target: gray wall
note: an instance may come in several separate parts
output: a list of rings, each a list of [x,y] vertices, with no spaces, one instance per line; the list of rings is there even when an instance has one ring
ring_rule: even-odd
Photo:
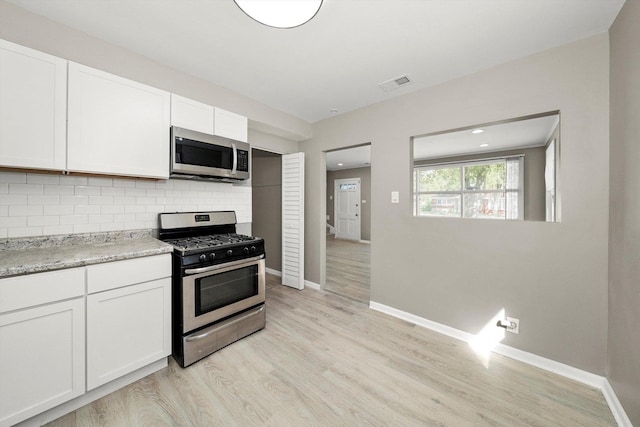
[[[611,53],[611,140],[610,177],[611,183],[609,261],[609,320],[607,374],[610,383],[634,425],[640,426],[640,316],[640,240],[638,236],[640,228],[640,146],[638,138],[640,134],[640,27],[640,3],[636,1],[627,1],[610,31]]]
[[[253,149],[252,154],[252,234],[265,239],[266,257],[266,266],[277,271],[281,271],[282,258],[281,254],[282,242],[282,163],[281,155]]]
[[[504,156],[524,154],[524,220],[545,221],[545,176],[544,176],[546,160],[545,153],[545,147],[536,147],[527,149],[509,150],[478,155],[468,155],[417,161],[414,163],[417,165],[423,165],[463,161]]]
[[[603,34],[527,57],[484,71],[313,124],[313,140],[300,143],[306,155],[306,213],[305,268],[307,280],[323,284],[325,271],[326,183],[325,151],[342,148],[345,140],[351,145],[372,142],[371,300],[471,333],[478,333],[501,308],[505,308],[507,315],[521,319],[520,335],[507,334],[504,344],[604,376],[606,355],[609,155],[609,34]],[[411,183],[410,137],[554,110],[561,111],[562,159],[562,223],[413,218],[410,199]],[[391,191],[400,191],[400,204],[391,204]]]
[[[44,18],[4,1],[0,0],[0,38],[67,59],[162,89],[247,116],[250,120],[250,125],[286,137],[293,140],[305,139],[311,136],[311,127],[309,123],[224,88],[159,64],[145,57]]]
[[[370,241],[371,213],[371,167],[348,169],[333,171],[327,171],[326,181],[327,183],[326,208],[326,212],[329,217],[328,223],[335,226],[334,209],[334,181],[337,179],[356,178],[360,178],[361,186],[361,236],[361,240]],[[367,203],[362,203],[364,199]]]

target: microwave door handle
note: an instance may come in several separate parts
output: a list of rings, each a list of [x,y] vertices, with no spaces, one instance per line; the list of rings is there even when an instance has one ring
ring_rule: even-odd
[[[234,175],[236,175],[237,171],[237,148],[235,143],[232,143],[233,159],[233,164],[231,173]]]

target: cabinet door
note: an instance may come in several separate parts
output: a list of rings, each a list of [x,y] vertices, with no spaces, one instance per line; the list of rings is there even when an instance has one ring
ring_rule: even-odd
[[[0,396],[0,426],[10,426],[85,393],[85,315],[84,297],[0,315]]]
[[[126,287],[87,296],[87,389],[90,390],[167,356],[171,353],[171,278],[167,278],[141,284]]]
[[[164,91],[75,63],[69,62],[69,71],[67,166],[69,171],[158,178],[169,178],[169,164],[170,93]]]
[[[171,125],[182,128],[188,129],[213,135],[214,131],[214,107],[209,105],[205,104],[186,98],[171,93]]]
[[[216,107],[215,106],[214,125],[214,134],[244,142],[248,142],[248,121],[247,117]]]
[[[63,59],[2,40],[0,40],[0,166],[9,167],[60,170],[65,170],[66,118],[66,93],[67,61]]]

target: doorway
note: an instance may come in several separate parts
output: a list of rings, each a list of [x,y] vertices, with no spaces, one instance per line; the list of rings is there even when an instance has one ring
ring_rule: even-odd
[[[370,300],[370,226],[371,212],[370,208],[371,184],[370,144],[326,152],[327,171],[326,176],[326,211],[327,215],[326,234],[326,265],[324,290],[367,304]]]

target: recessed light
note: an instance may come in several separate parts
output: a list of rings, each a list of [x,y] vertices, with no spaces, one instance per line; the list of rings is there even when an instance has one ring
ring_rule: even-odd
[[[473,134],[479,134],[484,132],[484,130],[482,129],[475,129],[470,132]]]
[[[343,166],[343,163],[339,163],[336,165],[340,166]]]
[[[485,144],[481,144],[480,147],[487,147],[490,145],[486,143]]]

